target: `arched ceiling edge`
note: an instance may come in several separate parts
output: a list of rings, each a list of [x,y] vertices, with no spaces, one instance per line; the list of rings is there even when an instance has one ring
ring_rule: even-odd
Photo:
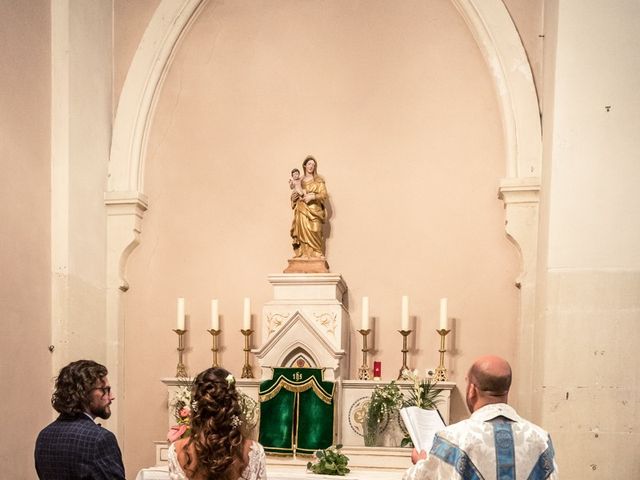
[[[144,186],[144,174],[143,169],[147,132],[150,124],[154,103],[161,86],[164,75],[170,64],[172,54],[184,30],[197,15],[200,7],[207,0],[162,0],[147,27],[132,61],[120,95],[113,128],[109,167],[108,190],[112,195],[117,192],[121,194],[143,194]]]
[[[542,149],[541,127],[538,100],[530,64],[516,28],[503,2],[499,0],[451,0],[464,19],[473,35],[484,57],[493,79],[497,97],[502,116],[502,122],[506,148],[506,178],[511,179],[522,179],[540,176]]]
[[[530,66],[520,38],[505,6],[500,0],[451,0],[463,17],[480,48],[493,77],[501,113],[506,146],[506,170],[508,179],[539,177],[542,148],[540,118],[536,92]],[[113,196],[143,196],[144,184],[143,168],[146,138],[155,99],[160,88],[164,74],[170,63],[171,55],[185,27],[196,17],[200,7],[207,0],[162,0],[149,23],[134,57],[122,89],[114,122],[109,169],[108,193]]]

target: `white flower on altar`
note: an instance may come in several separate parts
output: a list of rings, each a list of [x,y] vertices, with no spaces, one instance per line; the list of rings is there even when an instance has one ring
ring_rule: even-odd
[[[191,388],[188,386],[182,386],[177,389],[174,395],[173,402],[174,405],[180,403],[184,405],[189,405],[191,402]]]

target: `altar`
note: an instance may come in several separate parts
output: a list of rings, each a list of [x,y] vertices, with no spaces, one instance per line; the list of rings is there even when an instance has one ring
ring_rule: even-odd
[[[364,442],[364,422],[369,400],[375,388],[390,382],[349,379],[350,365],[349,351],[350,317],[343,301],[347,290],[344,280],[339,274],[324,273],[320,274],[285,274],[271,275],[267,278],[273,287],[273,300],[265,304],[262,311],[260,345],[252,351],[257,365],[255,378],[237,378],[237,388],[261,405],[271,398],[279,381],[286,381],[285,389],[294,393],[312,387],[330,409],[320,414],[325,420],[329,418],[328,435],[321,447],[343,444],[342,453],[349,457],[350,479],[399,479],[410,465],[411,448],[400,448],[400,443],[406,432],[398,415],[388,420],[376,447],[365,447]],[[306,438],[303,433],[319,428],[316,419],[307,425],[299,420],[293,424],[290,445],[264,445],[272,439],[259,424],[254,430],[253,438],[260,439],[267,452],[280,451],[285,454],[267,455],[267,473],[269,479],[283,479],[311,478],[305,467],[313,450],[303,445]],[[166,441],[157,441],[155,445],[157,466],[139,471],[138,480],[168,479],[168,473],[166,468],[168,445]],[[448,423],[451,392],[455,384],[451,382],[439,382],[437,388],[441,390],[438,408],[443,419]],[[162,379],[167,388],[170,405],[180,388],[189,384],[189,379],[171,377]],[[414,386],[409,381],[397,381],[400,391],[407,391]],[[295,370],[321,372],[315,378],[306,377]],[[269,411],[269,419],[272,423],[278,409]],[[169,425],[176,423],[170,411],[167,416]],[[287,376],[281,372],[290,370],[301,376]],[[300,404],[296,403],[295,410],[300,411]],[[314,474],[312,478],[326,478]],[[295,429],[308,429],[303,432]]]
[[[352,469],[350,473],[343,477],[339,477],[326,475],[311,475],[305,471],[303,465],[298,468],[272,467],[268,463],[267,472],[268,480],[297,480],[301,479],[310,480],[334,480],[337,478],[343,478],[347,480],[398,480],[402,478],[402,472],[377,471],[373,469]],[[136,480],[169,480],[168,470],[166,466],[161,466],[141,470],[136,477]]]

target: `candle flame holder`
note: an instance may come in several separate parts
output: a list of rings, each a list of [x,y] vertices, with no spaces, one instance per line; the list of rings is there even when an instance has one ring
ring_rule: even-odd
[[[444,329],[437,329],[436,331],[440,336],[440,347],[439,351],[440,355],[439,365],[435,371],[435,380],[438,382],[447,381],[447,370],[444,364],[444,355],[446,351],[445,344],[445,337],[452,330]]]
[[[357,331],[363,336],[363,345],[362,349],[363,357],[363,362],[358,371],[358,379],[363,380],[370,380],[371,377],[367,361],[367,354],[369,350],[367,343],[367,338],[371,331],[370,329],[362,329]]]
[[[212,338],[212,349],[211,347],[212,355],[212,368],[216,368],[220,366],[218,363],[218,354],[219,350],[218,343],[218,337],[222,330],[210,329],[206,330],[211,334]]]
[[[252,370],[252,367],[249,362],[250,342],[250,337],[254,331],[250,329],[246,330],[242,329],[241,332],[245,338],[245,345],[243,350],[245,355],[244,365],[242,371],[241,378],[254,378]]]
[[[177,329],[173,330],[178,336],[178,349],[177,347],[178,355],[178,361],[176,369],[176,377],[182,378],[188,376],[187,373],[186,368],[183,362],[183,353],[185,349],[184,344],[184,336],[187,331],[188,330]]]
[[[411,334],[412,330],[399,330],[398,332],[402,335],[403,339],[403,346],[402,350],[403,358],[403,363],[400,369],[399,374],[397,379],[400,380],[406,379],[405,370],[409,370],[407,363],[408,341],[408,336]]]

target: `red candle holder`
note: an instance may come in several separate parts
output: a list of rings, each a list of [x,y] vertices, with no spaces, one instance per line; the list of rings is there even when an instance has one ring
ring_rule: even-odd
[[[374,378],[381,378],[381,361],[374,361],[373,370],[373,374]]]

